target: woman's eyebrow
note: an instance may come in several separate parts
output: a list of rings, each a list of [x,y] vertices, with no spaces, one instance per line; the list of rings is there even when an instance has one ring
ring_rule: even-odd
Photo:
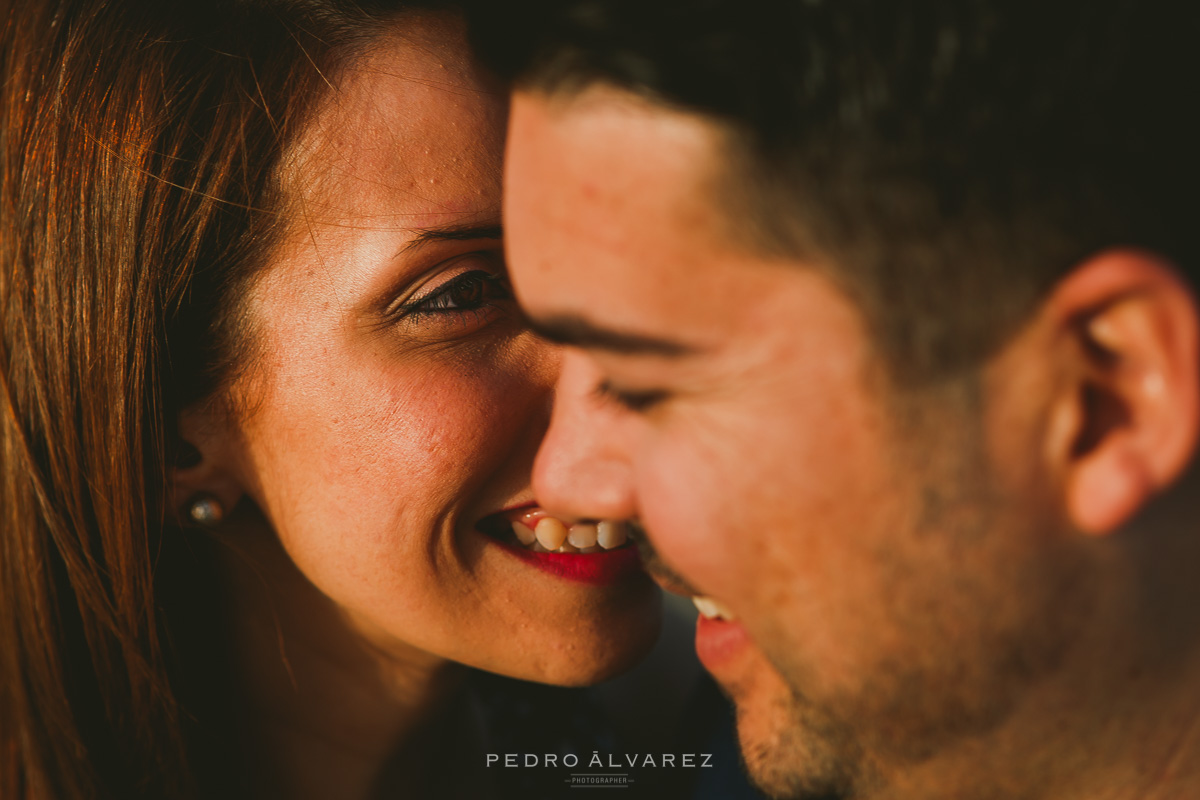
[[[466,241],[478,239],[486,239],[499,240],[503,238],[503,230],[501,225],[497,223],[479,225],[465,224],[453,224],[436,227],[417,229],[415,236],[410,240],[397,252],[397,256],[410,253],[431,243],[445,241]]]

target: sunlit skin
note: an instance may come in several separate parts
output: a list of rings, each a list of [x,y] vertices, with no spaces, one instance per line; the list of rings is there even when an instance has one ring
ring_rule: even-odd
[[[184,432],[204,454],[202,466],[179,475],[183,490],[210,490],[230,508],[244,493],[261,512],[239,512],[220,533],[249,558],[230,558],[247,620],[252,677],[269,719],[287,718],[294,732],[339,742],[344,752],[371,753],[374,766],[441,694],[443,668],[452,661],[524,679],[574,685],[596,682],[629,666],[651,647],[659,625],[658,590],[642,572],[605,587],[566,580],[527,566],[476,529],[481,518],[534,503],[529,471],[547,421],[560,358],[554,348],[525,330],[507,282],[499,233],[501,155],[506,109],[504,94],[483,87],[469,63],[456,25],[409,18],[341,74],[284,168],[284,185],[291,194],[289,231],[247,302],[254,332],[251,366],[231,389],[232,416],[201,407],[185,414]],[[274,624],[297,636],[280,665]],[[300,762],[330,756],[319,748],[290,750]],[[345,782],[336,796],[354,796]]]
[[[569,98],[517,92],[510,130],[504,199],[510,266],[519,299],[539,331],[568,345],[551,428],[535,467],[535,487],[545,506],[567,516],[637,516],[664,559],[695,591],[726,603],[740,623],[701,624],[696,647],[737,705],[739,735],[752,777],[779,796],[893,798],[1035,797],[1101,797],[1112,785],[1152,786],[1170,771],[1186,726],[1175,713],[1170,735],[1157,730],[1154,716],[1178,703],[1195,710],[1196,689],[1171,695],[1139,672],[1155,660],[1134,644],[1150,624],[1121,538],[1080,533],[1084,509],[1111,531],[1132,512],[1114,504],[1111,487],[1130,482],[1130,452],[1111,456],[1107,436],[1083,457],[1077,438],[1087,424],[1072,390],[1084,367],[1063,321],[1088,303],[1101,310],[1106,296],[1074,281],[977,378],[928,396],[904,396],[890,386],[859,311],[823,264],[766,256],[745,245],[727,209],[716,202],[720,140],[710,123],[601,86]],[[1184,441],[1146,456],[1176,478],[1186,462],[1194,397],[1181,389],[1181,417],[1156,421]],[[1194,312],[1167,272],[1151,265],[1143,271],[1184,303],[1169,313],[1194,340]],[[1110,258],[1110,295],[1138,280],[1139,256]],[[982,419],[963,397],[988,397]],[[1159,313],[1139,300],[1132,317]]]

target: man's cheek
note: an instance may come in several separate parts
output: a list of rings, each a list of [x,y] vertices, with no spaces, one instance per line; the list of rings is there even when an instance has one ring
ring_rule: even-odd
[[[673,457],[666,454],[655,459],[641,482],[642,494],[640,508],[643,522],[651,533],[659,553],[669,565],[704,592],[719,596],[726,580],[731,574],[731,550],[736,544],[735,516],[724,506],[732,488],[720,489],[693,454],[684,451]]]

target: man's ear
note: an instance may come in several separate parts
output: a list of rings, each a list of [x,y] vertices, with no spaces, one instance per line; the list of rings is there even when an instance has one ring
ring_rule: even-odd
[[[244,493],[241,483],[236,476],[232,433],[225,414],[212,403],[200,403],[180,413],[178,430],[182,441],[180,456],[168,470],[168,494],[172,507],[182,522],[189,523],[191,507],[200,499],[215,500],[226,514],[233,509]]]
[[[1055,402],[1056,429],[1065,432],[1051,457],[1063,468],[1066,512],[1077,529],[1098,535],[1116,530],[1157,494],[1180,477],[1194,457],[1200,425],[1200,329],[1196,299],[1186,282],[1168,261],[1141,250],[1113,250],[1098,254],[1077,267],[1055,287],[1043,308],[1057,340],[1067,342],[1072,376]]]

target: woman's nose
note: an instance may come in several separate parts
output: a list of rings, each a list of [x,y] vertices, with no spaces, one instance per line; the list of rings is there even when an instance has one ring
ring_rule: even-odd
[[[536,458],[533,479],[534,490],[540,504],[553,513],[572,519],[626,519],[635,516],[635,506],[625,438],[611,408],[595,397],[594,389],[598,379],[597,371],[582,354],[571,352],[564,355],[549,429]]]

